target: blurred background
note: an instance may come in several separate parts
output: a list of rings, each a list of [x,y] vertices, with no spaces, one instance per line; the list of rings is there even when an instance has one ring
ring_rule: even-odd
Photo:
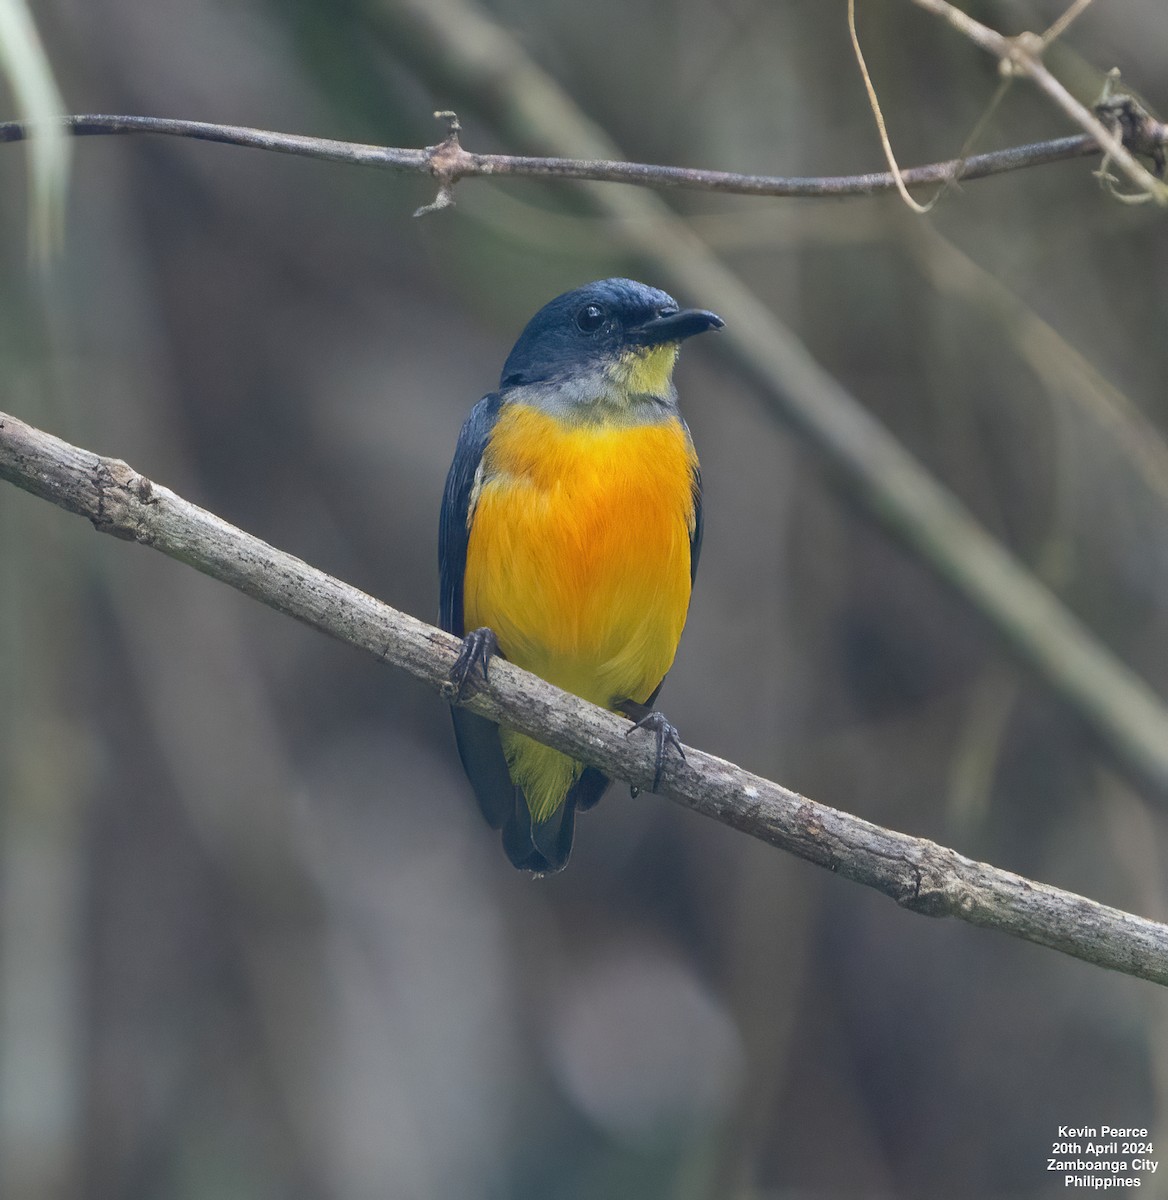
[[[161,556],[111,538],[6,484],[0,487],[0,1194],[5,1200],[605,1198],[1024,1197],[1066,1190],[1044,1167],[1061,1124],[1168,1127],[1168,1011],[1163,990],[956,921],[933,921],[656,798],[617,787],[579,824],[574,859],[562,876],[535,880],[513,870],[473,806],[441,701],[420,685]],[[0,150],[0,408],[139,470],[252,532],[412,614],[435,617],[437,508],[458,429],[532,311],[561,290],[617,272],[664,283],[579,188],[465,180],[452,210],[412,221],[434,190],[427,180],[176,139],[88,138],[74,143],[63,253],[46,275],[28,259],[27,146]],[[1156,691],[1168,695],[1167,228],[1161,210],[1116,204],[1080,160],[963,186],[922,221],[893,198],[797,202],[669,193],[666,201],[830,371]],[[778,419],[710,337],[687,346],[677,377],[706,478],[706,545],[688,626],[661,703],[686,740],[837,807],[1149,917],[1167,919],[1165,798],[1137,788],[1035,676],[1015,664],[985,620],[877,525],[824,459]],[[43,0],[34,11],[67,110],[183,117],[409,147],[440,140],[433,109],[457,107],[470,150],[528,151],[508,105],[420,32],[413,0]],[[488,0],[480,10],[632,159],[753,172],[818,175],[883,169],[873,121],[850,53],[843,1],[654,0],[649,5]],[[996,64],[909,3],[860,4],[861,35],[902,164],[955,156],[997,87]],[[1112,0],[1083,14],[1047,61],[1088,104],[1112,65],[1161,112],[1168,108],[1168,33],[1162,0]],[[1074,132],[1033,90],[1017,83],[991,119],[978,150]],[[969,4],[1006,33],[1047,27],[1062,2]],[[1168,1197],[1163,1170],[1139,1194]]]

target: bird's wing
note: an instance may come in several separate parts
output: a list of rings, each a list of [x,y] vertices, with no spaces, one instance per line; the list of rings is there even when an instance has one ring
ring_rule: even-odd
[[[441,507],[439,537],[440,605],[439,623],[442,628],[460,637],[465,635],[463,601],[463,590],[470,526],[473,516],[471,505],[476,479],[491,432],[497,420],[503,397],[491,392],[475,405],[461,430],[446,483]]]
[[[702,486],[700,469],[695,466],[692,478],[692,485],[694,500],[694,527],[690,535],[690,564],[691,588],[695,580],[701,548],[703,533],[703,513]]]
[[[490,393],[477,403],[461,429],[444,492],[439,524],[440,626],[458,637],[465,636],[463,590],[476,477],[502,402],[498,393]],[[487,822],[498,830],[510,821],[516,806],[516,790],[508,771],[495,723],[457,707],[451,710],[459,755]]]

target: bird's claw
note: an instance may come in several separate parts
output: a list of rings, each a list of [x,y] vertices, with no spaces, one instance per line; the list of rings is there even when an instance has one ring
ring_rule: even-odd
[[[489,664],[492,657],[499,652],[497,637],[489,627],[481,627],[470,632],[464,637],[461,649],[449,673],[453,701],[460,701],[464,696],[468,684],[477,667],[481,673],[482,683],[486,683],[488,679]]]
[[[655,734],[656,740],[655,767],[653,782],[650,790],[655,793],[660,785],[668,747],[672,746],[684,761],[686,756],[676,727],[658,710],[649,710],[634,720],[634,724],[627,730],[625,736],[629,737],[636,729],[646,729]]]

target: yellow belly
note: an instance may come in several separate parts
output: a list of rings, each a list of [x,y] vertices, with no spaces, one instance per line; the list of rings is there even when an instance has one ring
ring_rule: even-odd
[[[491,627],[508,659],[577,695],[609,708],[624,698],[645,702],[672,665],[690,599],[690,540],[695,518],[692,476],[698,462],[684,427],[678,420],[643,426],[569,425],[533,408],[516,405],[502,412],[484,459],[484,479],[475,505],[468,545],[464,590],[465,628]],[[580,764],[508,730],[500,732],[513,779],[523,788],[536,821],[552,815],[580,773]]]

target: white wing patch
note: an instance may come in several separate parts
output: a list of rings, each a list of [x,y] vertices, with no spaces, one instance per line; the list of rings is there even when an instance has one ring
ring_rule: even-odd
[[[480,459],[475,472],[468,501],[466,517],[466,526],[469,534],[475,511],[485,482],[484,460]]]

